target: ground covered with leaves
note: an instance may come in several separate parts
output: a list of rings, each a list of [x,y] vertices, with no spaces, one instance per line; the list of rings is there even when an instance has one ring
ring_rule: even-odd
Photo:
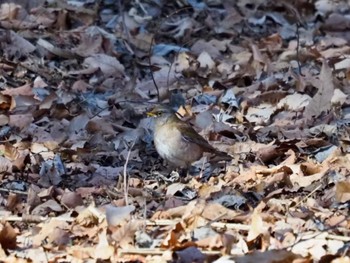
[[[5,262],[309,262],[350,262],[350,153],[350,99],[350,8],[348,1],[318,0],[273,1],[263,0],[196,0],[163,1],[159,0],[107,1],[22,0],[7,2],[3,0],[0,7],[0,140],[0,219],[0,261]],[[169,175],[169,167],[159,157],[154,148],[152,138],[152,120],[144,114],[159,101],[177,107],[187,121],[216,148],[232,156],[232,161],[218,165],[206,161],[206,157],[193,164],[190,180],[183,180],[175,170]]]

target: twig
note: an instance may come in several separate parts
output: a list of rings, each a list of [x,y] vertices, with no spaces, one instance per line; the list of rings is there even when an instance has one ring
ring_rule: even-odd
[[[148,104],[152,105],[156,105],[158,103],[153,103],[148,101],[144,101],[130,100],[122,100],[120,101],[116,101],[115,104],[126,103],[133,104],[131,103],[138,104],[143,104],[148,105]],[[109,105],[109,106],[102,108],[95,114],[90,117],[90,119],[92,119],[97,116],[102,117],[98,115],[114,105]],[[122,128],[125,129],[126,131],[126,128]],[[118,127],[117,125],[116,127]]]
[[[300,37],[299,30],[299,28],[300,26],[298,21],[296,24],[296,31],[297,43],[296,52],[296,56],[298,67],[299,75],[302,76],[303,76],[302,74],[300,61],[299,54]]]
[[[24,68],[30,71],[39,75],[40,76],[41,76],[46,79],[49,80],[53,78],[52,75],[51,75],[43,70],[41,69],[37,69],[39,68],[30,65],[24,62],[20,62],[19,65]]]
[[[326,238],[336,240],[347,242],[350,242],[350,237],[346,236],[342,236],[338,235],[328,234],[326,237]]]
[[[297,207],[308,198],[313,194],[320,188],[321,188],[322,184],[320,184],[316,187],[315,188],[315,189],[311,191],[308,195],[303,198],[302,197],[302,201],[301,199],[294,207]],[[291,216],[290,212],[289,213]]]
[[[127,167],[131,153],[131,151],[133,147],[135,144],[136,140],[135,139],[129,149],[126,159],[123,169],[123,174],[124,188],[124,192],[125,204],[128,205],[128,190],[127,173]]]
[[[69,222],[73,222],[74,220],[74,218],[55,217],[46,217],[34,215],[23,215],[22,217],[18,216],[0,216],[0,221],[6,221],[15,222],[17,221],[29,223],[37,223],[44,222],[48,220],[53,220]]]
[[[235,223],[228,223],[214,222],[209,224],[211,227],[218,228],[233,229],[238,230],[249,231],[251,227],[250,225],[241,224]],[[182,221],[180,220],[158,220],[150,221],[152,220],[147,220],[146,223],[147,226],[172,226]]]
[[[296,20],[296,33],[297,43],[296,52],[296,56],[298,67],[299,75],[302,76],[303,76],[302,72],[301,71],[301,66],[299,56],[300,37],[299,30],[300,27],[303,26],[305,27],[306,25],[303,21],[301,16],[297,8],[296,8],[291,4],[287,1],[282,0],[281,3],[289,12],[293,14],[293,15]]]
[[[153,52],[152,53],[154,38],[155,38],[155,34],[154,34],[151,39],[151,41],[148,54],[149,65],[151,74],[152,81],[155,86],[157,93],[157,98],[159,103],[160,101],[160,96],[159,89],[156,82],[154,77],[153,75],[152,68],[151,55]],[[191,7],[186,7],[179,9],[166,16],[164,19],[165,20],[174,15],[184,10],[191,9],[193,8]],[[170,66],[168,74],[170,73],[171,68]],[[166,81],[168,82],[168,80]],[[168,85],[168,83],[166,84]]]
[[[181,46],[179,48],[177,52],[176,53],[175,59],[174,60],[170,65],[167,76],[167,86],[169,86],[169,82],[171,70],[175,60],[177,59],[179,54],[181,50],[185,45],[189,44],[191,40]]]
[[[251,226],[249,225],[240,224],[236,223],[226,223],[214,222],[210,224],[211,227],[222,228],[238,230],[249,231],[251,228]]]
[[[161,255],[170,250],[165,249],[150,249],[139,248],[135,249],[122,249],[118,250],[118,254],[121,255],[126,254],[130,254],[149,255]],[[218,255],[223,253],[220,251],[207,251],[199,249],[201,252],[202,253],[206,255]]]
[[[198,177],[202,179],[203,177],[203,172],[205,164],[205,160],[206,161],[204,157],[203,159],[200,173],[200,177]]]
[[[153,83],[155,86],[157,93],[157,99],[159,103],[160,101],[160,94],[159,89],[155,80],[154,75],[153,77],[152,67],[151,56],[153,45],[154,40],[154,36],[152,36],[150,45],[148,58],[149,62],[150,72],[151,72],[151,76]]]
[[[122,20],[123,30],[126,36],[127,42],[130,43],[131,43],[130,38],[130,33],[126,25],[125,19],[124,8],[123,3],[122,5],[122,0],[119,0],[118,3],[119,15],[121,16]]]
[[[322,232],[316,233],[316,232],[314,233],[305,235],[300,237],[300,241],[308,240],[313,239],[329,239],[341,241],[348,242],[350,241],[350,237],[346,236],[342,236],[338,235],[330,234],[326,232]]]
[[[171,226],[176,224],[182,221],[178,220],[170,220],[164,219],[162,220],[146,220],[146,222],[145,222],[147,226]]]
[[[23,191],[16,190],[12,190],[4,188],[0,188],[0,192],[17,193],[16,194],[28,195],[28,193]]]

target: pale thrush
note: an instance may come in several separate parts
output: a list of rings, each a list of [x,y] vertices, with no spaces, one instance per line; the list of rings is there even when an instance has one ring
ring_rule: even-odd
[[[225,153],[217,150],[206,141],[202,136],[197,133],[189,123],[182,121],[174,110],[167,106],[163,105],[159,105],[146,114],[149,116],[155,117],[154,136],[154,141],[155,147],[159,155],[173,166],[188,169],[192,163],[200,159],[205,152],[212,153],[218,156],[223,157],[222,160],[229,160],[233,159]]]

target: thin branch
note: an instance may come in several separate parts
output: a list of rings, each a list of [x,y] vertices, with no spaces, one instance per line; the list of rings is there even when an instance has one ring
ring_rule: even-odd
[[[28,193],[23,191],[16,190],[12,190],[4,188],[0,188],[0,192],[5,192],[19,194],[24,195],[28,195]]]
[[[127,167],[131,153],[132,149],[135,144],[136,140],[134,140],[128,151],[125,163],[123,169],[123,174],[124,188],[124,192],[125,204],[128,205],[128,188]]]
[[[235,223],[230,223],[212,222],[214,223],[210,223],[209,225],[214,228],[231,229],[246,231],[249,231],[251,227],[250,225],[241,224]],[[182,221],[180,220],[158,220],[150,221],[152,220],[147,220],[146,223],[147,226],[172,226]]]
[[[322,187],[322,184],[320,184],[316,187],[314,188],[316,189],[314,189],[306,196],[299,201],[294,207],[298,207],[301,203],[305,201],[318,190]],[[290,215],[292,214],[288,211]]]
[[[159,89],[156,82],[154,77],[153,75],[152,68],[151,55],[153,54],[152,50],[153,48],[153,44],[155,36],[155,34],[154,34],[151,39],[151,41],[148,54],[149,67],[150,67],[152,81],[154,84],[157,91],[157,98],[159,103],[160,101],[160,96]],[[179,9],[168,15],[163,19],[165,20],[174,15],[184,10],[191,9],[193,8],[191,7],[186,7]],[[158,26],[157,29],[159,28],[159,25],[163,22],[161,21],[160,21]],[[171,68],[170,66],[169,73]]]
[[[178,58],[178,56],[181,50],[192,41],[190,39],[189,41],[180,46],[177,52],[176,51],[175,59],[173,62],[171,62],[168,72],[167,77],[167,86],[169,86],[169,82],[171,70],[175,60]]]
[[[299,29],[300,25],[298,21],[296,24],[296,35],[297,41],[296,54],[296,58],[298,66],[299,75],[302,76],[301,66],[299,54],[300,38]]]
[[[118,3],[119,15],[121,16],[122,20],[123,30],[126,36],[126,38],[129,44],[130,42],[131,44],[130,39],[130,34],[128,28],[127,28],[125,20],[124,7],[122,3],[122,0],[119,0]]]
[[[0,221],[16,222],[17,221],[28,223],[39,223],[44,222],[50,220],[54,220],[68,222],[73,222],[74,220],[74,218],[56,217],[48,217],[33,215],[24,215],[22,216],[0,216]]]
[[[159,103],[160,101],[160,96],[159,89],[155,80],[152,70],[151,54],[154,52],[152,52],[154,39],[154,34],[151,39],[151,41],[149,51],[148,57],[150,70],[151,74],[151,76],[153,83],[155,86],[157,93],[157,97]]]
[[[155,249],[141,248],[137,248],[135,249],[118,249],[118,253],[121,255],[129,254],[148,255],[161,255],[168,251],[167,249]],[[220,251],[207,251],[199,249],[201,252],[202,253],[206,255],[219,255],[223,253]]]

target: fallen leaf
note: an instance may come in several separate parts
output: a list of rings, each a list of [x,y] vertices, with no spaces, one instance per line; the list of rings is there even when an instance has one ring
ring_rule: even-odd
[[[336,183],[335,196],[337,202],[345,203],[346,202],[350,200],[350,182],[345,181],[341,181]]]
[[[107,205],[106,208],[106,218],[109,226],[115,226],[125,220],[130,219],[130,215],[135,209],[135,207],[131,205],[122,207],[116,207],[112,205]]]
[[[16,249],[17,245],[16,243],[17,239],[17,234],[14,228],[7,222],[5,223],[0,225],[0,243],[2,248],[6,250],[9,249]]]
[[[315,80],[313,85],[318,88],[317,92],[311,100],[309,104],[306,106],[304,114],[305,114],[306,118],[310,119],[314,117],[318,117],[322,112],[327,112],[331,107],[331,102],[330,97],[331,99],[334,93],[334,88],[332,70],[327,63],[325,59],[322,64],[322,68],[319,76],[319,80]]]

